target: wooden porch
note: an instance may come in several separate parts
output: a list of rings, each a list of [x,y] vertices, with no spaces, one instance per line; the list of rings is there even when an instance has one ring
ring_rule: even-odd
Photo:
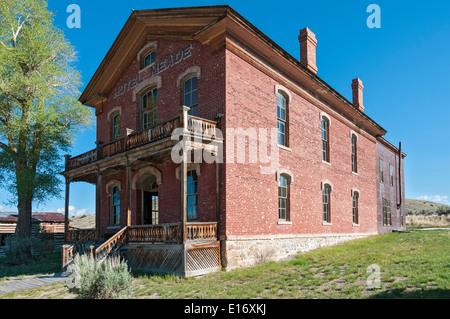
[[[216,128],[216,122],[188,115],[189,108],[183,106],[180,116],[149,129],[137,133],[131,132],[124,138],[104,145],[98,141],[96,149],[74,157],[66,155],[66,170],[62,174],[66,179],[66,221],[65,228],[66,240],[73,242],[63,247],[62,267],[71,263],[76,254],[89,253],[99,261],[111,255],[119,254],[126,258],[130,267],[134,269],[142,269],[160,273],[172,273],[183,276],[192,276],[218,270],[220,266],[220,246],[218,240],[218,222],[187,222],[187,169],[188,157],[191,150],[200,149],[216,154],[222,139]],[[132,177],[134,173],[154,163],[158,164],[170,159],[174,145],[180,147],[180,178],[181,209],[179,223],[136,226],[131,223],[131,209]],[[70,231],[68,225],[69,187],[71,182],[88,182],[96,185],[96,225],[100,225],[100,217],[102,213],[102,177],[117,173],[122,171],[125,175],[125,184],[123,188],[125,195],[126,219],[124,227],[99,246],[101,229],[97,226],[94,230],[82,232]],[[216,163],[216,190],[219,194],[218,177],[220,164]],[[179,133],[175,138],[171,135],[177,129]],[[218,217],[219,205],[215,213]]]
[[[103,261],[107,256],[119,255],[124,257],[131,268],[163,274],[169,273],[185,277],[195,276],[217,271],[221,269],[220,252],[220,244],[217,238],[217,222],[211,222],[186,223],[185,233],[181,223],[138,226],[125,226],[112,237],[100,245],[95,245],[95,230],[79,232],[71,231],[70,238],[80,238],[82,232],[84,236],[72,245],[64,245],[62,249],[62,268],[67,267],[73,260],[76,254],[88,254],[99,262]]]

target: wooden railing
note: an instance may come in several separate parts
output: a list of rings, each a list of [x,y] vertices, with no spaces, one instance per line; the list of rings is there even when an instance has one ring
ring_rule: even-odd
[[[65,233],[65,241],[66,243],[73,242],[77,242],[90,233],[96,229],[78,229],[76,230],[70,230]]]
[[[205,222],[205,223],[200,222],[198,223],[188,223],[186,226],[186,236],[187,240],[217,240],[217,222],[213,223],[209,222]]]
[[[145,225],[139,226],[130,226],[128,230],[127,239],[130,242],[146,242],[173,243],[181,243],[181,223],[174,223],[172,224]]]
[[[192,116],[188,116],[187,125],[187,130],[195,135],[199,136],[203,138],[209,138],[214,139],[216,136],[216,128],[217,124],[216,122]]]
[[[95,250],[94,255],[95,256],[96,260],[101,261],[107,257],[111,255],[116,253],[126,242],[126,238],[128,226],[126,226],[105,242]]]
[[[94,229],[88,233],[82,238],[73,245],[62,245],[62,268],[63,268],[70,264],[75,256],[77,254],[81,255],[87,252],[94,242],[96,230]]]
[[[72,262],[76,254],[83,254],[88,252],[94,256],[97,261],[102,261],[107,257],[117,253],[121,247],[128,243],[137,243],[135,242],[145,243],[178,244],[182,243],[182,230],[181,223],[172,223],[170,224],[147,225],[131,226],[127,226],[123,228],[109,239],[93,251],[90,250],[92,246],[95,234],[95,230],[93,230],[73,245],[63,245],[62,250],[62,264],[63,268]],[[206,240],[217,240],[217,222],[195,222],[186,224],[186,239],[199,241]]]
[[[93,150],[87,152],[72,158],[70,158],[66,164],[66,170],[68,170],[83,166],[96,161],[97,159],[97,149],[93,149]]]
[[[83,166],[101,159],[115,155],[140,146],[170,137],[176,128],[183,128],[194,135],[203,138],[215,139],[217,135],[217,123],[213,121],[187,115],[182,113],[182,115],[160,124],[152,128],[139,132],[130,134],[126,137],[103,145],[99,142],[98,147],[95,149],[75,157],[66,159],[66,171]],[[182,111],[187,113],[187,110]]]

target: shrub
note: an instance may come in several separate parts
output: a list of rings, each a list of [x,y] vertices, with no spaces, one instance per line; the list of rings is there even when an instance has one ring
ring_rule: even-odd
[[[30,262],[30,254],[32,243],[31,238],[17,238],[10,236],[5,239],[5,248],[4,250],[7,261],[8,264],[13,265],[18,265],[25,264]]]
[[[5,241],[5,254],[8,264],[13,265],[17,265],[28,264],[32,262],[42,260],[48,258],[53,248],[53,241],[46,240],[40,236],[38,236],[31,238],[17,238],[12,236],[8,236]]]
[[[86,255],[76,255],[73,264],[70,268],[71,274],[68,281],[65,286],[69,287],[69,292],[77,293],[81,299],[108,299],[125,298],[131,296],[131,289],[133,278],[129,271],[126,261],[121,261],[119,256],[106,258],[103,262],[98,262],[93,258]]]

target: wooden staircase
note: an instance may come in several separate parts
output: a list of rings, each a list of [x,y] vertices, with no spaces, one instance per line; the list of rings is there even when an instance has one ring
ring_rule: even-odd
[[[158,273],[170,273],[182,276],[194,276],[216,271],[221,268],[220,253],[220,244],[217,240],[217,223],[189,223],[186,228],[186,243],[182,243],[181,223],[138,226],[126,226],[102,244],[95,242],[95,230],[87,233],[75,243],[71,245],[64,245],[62,249],[62,267],[66,268],[72,262],[76,254],[88,254],[93,257],[99,262],[110,256],[119,254],[127,260],[130,267],[134,269],[141,269]]]

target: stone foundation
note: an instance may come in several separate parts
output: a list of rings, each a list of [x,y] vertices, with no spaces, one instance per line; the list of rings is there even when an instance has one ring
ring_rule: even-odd
[[[367,237],[374,234],[328,234],[324,235],[297,235],[275,236],[233,237],[229,238],[225,241],[222,241],[222,265],[227,271],[236,268],[253,266],[257,264],[269,261],[279,261],[289,259],[299,253],[308,251],[322,247],[336,245],[350,240]]]

